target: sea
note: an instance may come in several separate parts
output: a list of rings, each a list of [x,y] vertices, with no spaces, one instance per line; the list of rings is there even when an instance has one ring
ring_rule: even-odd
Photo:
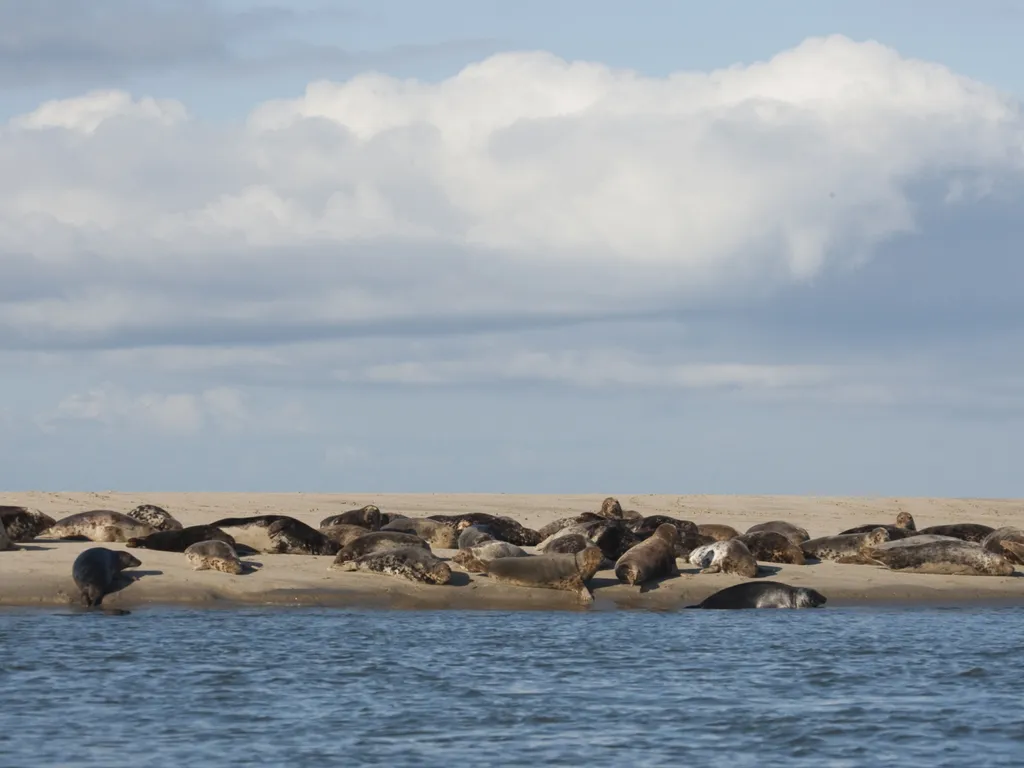
[[[143,607],[123,616],[71,612],[63,608],[0,610],[0,765],[10,768],[52,766],[483,766],[901,766],[1024,766],[1024,608],[828,607],[811,610],[671,611],[612,610],[543,612],[354,610],[310,607],[206,609]]]

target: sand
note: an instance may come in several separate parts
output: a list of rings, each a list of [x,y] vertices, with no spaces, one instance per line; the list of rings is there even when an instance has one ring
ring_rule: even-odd
[[[676,609],[699,601],[713,592],[744,580],[728,574],[701,574],[680,560],[681,577],[663,580],[645,591],[619,583],[611,571],[600,571],[591,583],[596,602],[582,607],[570,593],[497,584],[484,575],[467,574],[454,565],[451,585],[421,585],[385,575],[330,570],[333,557],[290,555],[259,555],[245,559],[255,565],[251,573],[239,576],[210,571],[193,571],[182,553],[132,549],[142,563],[130,585],[106,597],[104,605],[122,608],[174,604],[194,606],[277,605],[521,610],[536,609],[597,610],[615,608]],[[0,495],[0,503],[36,508],[56,518],[88,509],[110,509],[123,512],[145,502],[166,508],[184,525],[207,523],[223,517],[276,513],[290,515],[316,527],[321,518],[370,503],[411,516],[479,511],[510,516],[535,529],[557,518],[598,509],[606,495],[396,494],[94,493],[21,492]],[[756,523],[780,518],[805,527],[812,537],[833,534],[858,524],[893,522],[899,510],[912,513],[919,527],[958,522],[1024,526],[1024,500],[773,496],[631,495],[617,495],[624,509],[634,509],[646,515],[665,514],[704,523],[726,523],[742,531]],[[775,572],[765,578],[820,590],[833,606],[860,604],[1024,604],[1024,574],[1020,568],[1013,577],[951,576],[897,573],[878,567],[825,563],[802,566],[767,564]],[[94,543],[47,540],[44,536],[16,551],[0,552],[0,606],[66,605],[77,592],[70,575],[74,557]],[[448,557],[454,552],[434,549],[439,556]]]

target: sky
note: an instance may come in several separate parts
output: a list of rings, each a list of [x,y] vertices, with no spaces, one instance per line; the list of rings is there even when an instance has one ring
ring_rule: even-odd
[[[932,0],[655,2],[470,0],[258,3],[239,0],[0,0],[0,490],[798,494],[888,496],[1024,497],[1024,197],[1024,8],[1012,2]]]

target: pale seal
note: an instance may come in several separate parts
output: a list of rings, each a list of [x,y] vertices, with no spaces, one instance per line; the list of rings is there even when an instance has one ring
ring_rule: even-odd
[[[1024,564],[1024,530],[1014,527],[1002,527],[989,534],[982,542],[982,546],[988,551],[1002,555],[1012,562],[1019,564]]]
[[[423,518],[402,518],[389,523],[381,527],[380,531],[390,531],[413,534],[425,540],[433,547],[444,549],[458,549],[459,533],[451,527],[439,522]]]
[[[656,528],[651,536],[632,547],[618,559],[615,565],[615,573],[620,582],[631,585],[643,584],[654,579],[678,574],[676,563],[676,550],[679,544],[679,533],[677,527],[670,523],[664,523]]]
[[[51,517],[37,510],[21,506],[0,506],[0,521],[6,530],[8,537],[14,542],[27,542],[32,540],[54,525],[56,521]]]
[[[461,530],[470,525],[485,525],[495,538],[520,546],[536,546],[542,539],[537,531],[527,528],[510,517],[492,515],[487,513],[465,513],[454,515],[432,515],[427,518],[450,526],[457,530]]]
[[[457,548],[461,550],[470,548],[488,541],[494,541],[498,540],[486,526],[476,525],[471,525],[462,529],[458,537],[457,544]]]
[[[603,559],[602,551],[595,545],[575,554],[536,555],[522,558],[517,557],[501,558],[490,562],[487,572],[490,577],[497,581],[519,586],[573,591],[581,601],[592,602],[594,598],[587,585],[596,573]]]
[[[109,510],[91,510],[68,516],[57,521],[46,532],[47,537],[55,539],[72,540],[87,540],[97,542],[124,542],[132,538],[142,538],[155,532],[153,528],[124,514]]]
[[[184,552],[191,545],[200,542],[210,540],[221,540],[236,548],[236,543],[231,536],[215,526],[203,525],[185,527],[179,530],[159,531],[145,537],[128,539],[125,543],[126,547],[175,552]],[[257,551],[245,546],[244,552],[253,554]]]
[[[142,504],[127,512],[127,516],[150,526],[156,531],[164,531],[179,530],[183,528],[182,524],[161,507],[150,504]]]
[[[839,535],[858,534],[867,533],[878,528],[882,528],[886,530],[889,535],[889,540],[895,540],[908,537],[917,534],[916,524],[913,517],[910,513],[902,511],[897,515],[895,525],[883,524],[869,524],[857,526],[840,532]]]
[[[804,541],[808,540],[810,537],[806,530],[789,522],[780,520],[776,520],[754,525],[748,528],[746,533],[752,533],[760,531],[770,531],[783,534],[798,547]]]
[[[758,570],[757,562],[747,547],[738,539],[731,539],[724,541],[719,541],[699,547],[693,550],[689,557],[690,564],[699,566],[703,573],[725,573],[751,577],[757,576]]]
[[[987,550],[977,543],[951,538],[921,542],[914,541],[921,536],[880,544],[865,551],[868,557],[891,570],[927,574],[988,576],[1011,576],[1015,566],[1004,556]]]
[[[394,549],[418,548],[430,551],[430,548],[426,541],[415,535],[403,533],[378,531],[366,533],[339,550],[334,561],[334,565],[339,565],[347,561],[356,559],[363,556]]]
[[[415,547],[407,547],[374,552],[339,564],[335,562],[331,567],[343,571],[369,571],[404,578],[416,582],[441,585],[449,583],[451,576],[451,570],[449,565],[426,549]]]
[[[112,550],[102,547],[93,547],[85,550],[78,555],[72,566],[72,577],[81,594],[82,602],[88,607],[92,608],[100,606],[105,595],[110,592],[115,580],[123,569],[140,566],[141,562],[128,552]]]
[[[890,540],[889,530],[880,526],[864,533],[844,534],[815,538],[802,543],[801,547],[806,556],[822,561],[831,561],[843,564],[876,564],[866,551]]]
[[[370,531],[379,531],[383,524],[381,511],[376,505],[370,504],[363,507],[327,517],[320,521],[319,527],[324,528],[340,524],[349,525],[356,525]]]
[[[232,546],[223,540],[207,540],[192,544],[183,551],[193,570],[215,570],[236,575],[243,573],[243,566]]]
[[[697,528],[700,535],[704,536],[716,541],[728,540],[734,538],[738,538],[741,534],[736,529],[731,526],[723,524],[699,524]]]
[[[934,535],[947,536],[969,542],[980,543],[995,530],[993,527],[981,524],[969,523],[960,523],[926,527],[918,532],[922,535]]]
[[[827,602],[826,597],[814,589],[793,587],[784,583],[771,581],[743,582],[723,589],[711,595],[698,605],[687,606],[687,608],[708,609],[741,609],[782,608],[795,609],[820,607]]]
[[[748,549],[757,561],[786,564],[805,565],[806,561],[804,551],[783,534],[773,531],[758,531],[737,536],[732,539],[722,539],[722,541],[736,540],[742,542]]]
[[[461,566],[470,573],[485,573],[489,564],[494,560],[506,557],[530,557],[529,553],[517,546],[506,542],[493,540],[484,542],[476,546],[461,549],[450,559],[455,563]]]
[[[262,515],[239,518],[226,518],[215,521],[211,525],[220,529],[231,536],[237,544],[248,546],[259,552],[276,554],[335,555],[340,546],[319,531],[292,517],[280,515]]]

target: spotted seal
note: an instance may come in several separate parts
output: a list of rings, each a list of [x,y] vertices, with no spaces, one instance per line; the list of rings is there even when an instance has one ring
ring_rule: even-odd
[[[191,545],[200,542],[210,540],[221,540],[234,548],[237,544],[231,536],[215,526],[202,525],[184,527],[179,530],[158,531],[144,537],[128,539],[125,543],[125,547],[175,552],[184,552]],[[249,554],[256,553],[254,549],[247,547],[243,547],[244,552]]]
[[[334,566],[366,555],[395,549],[418,548],[430,551],[428,543],[419,537],[411,534],[380,531],[376,532],[369,532],[351,542],[339,550],[334,561]]]
[[[676,563],[676,551],[679,545],[679,532],[676,526],[670,523],[664,523],[657,527],[652,535],[634,546],[621,556],[615,564],[615,574],[619,581],[631,585],[642,584],[654,579],[678,574]]]
[[[232,537],[237,544],[250,547],[261,553],[281,554],[334,555],[339,551],[339,545],[321,532],[290,516],[278,515],[262,515],[238,518],[225,518],[215,521],[211,525],[220,529]]]
[[[512,518],[503,516],[499,517],[491,514],[478,512],[452,515],[430,515],[427,519],[443,523],[452,527],[459,531],[471,525],[484,525],[496,539],[505,541],[520,546],[536,546],[542,539],[537,531],[527,528]]]
[[[373,552],[342,563],[335,562],[331,567],[343,571],[370,571],[407,579],[416,582],[440,585],[447,584],[451,578],[451,567],[427,549],[419,547],[404,547]]]
[[[981,543],[989,535],[995,531],[993,527],[981,524],[967,523],[931,526],[920,530],[919,535],[936,535],[952,537],[966,542]]]
[[[987,550],[979,543],[950,538],[919,542],[919,536],[895,541],[890,541],[866,550],[866,555],[878,564],[893,570],[915,573],[930,574],[988,576],[1011,576],[1015,567],[1006,557]]]
[[[125,513],[132,518],[150,526],[156,531],[164,531],[179,530],[183,528],[182,524],[163,508],[152,504],[142,504]]]
[[[57,521],[46,532],[46,536],[53,539],[72,540],[85,540],[97,542],[124,542],[132,538],[142,538],[155,532],[152,527],[124,514],[110,510],[91,510],[68,516]]]
[[[916,524],[912,514],[902,511],[897,515],[895,525],[881,524],[869,524],[857,526],[840,532],[840,535],[861,534],[870,532],[878,528],[882,528],[886,530],[889,535],[889,540],[896,540],[909,537],[917,534]]]
[[[537,552],[543,554],[574,554],[581,551],[589,546],[593,546],[594,542],[582,533],[570,533],[561,535],[554,535],[537,546]]]
[[[864,533],[844,534],[815,538],[802,543],[801,547],[806,556],[822,561],[832,561],[843,564],[876,564],[872,558],[867,554],[867,550],[891,540],[887,528],[880,526]]]
[[[806,565],[806,559],[804,551],[783,534],[773,531],[759,531],[745,534],[729,539],[722,539],[721,541],[737,540],[743,543],[757,561],[799,565]]]
[[[123,569],[141,566],[141,562],[130,553],[101,547],[94,547],[85,550],[76,557],[72,567],[72,577],[81,594],[82,601],[86,607],[93,608],[100,606],[105,595],[109,593],[120,573]]]
[[[713,539],[701,535],[695,523],[665,515],[653,515],[625,523],[633,533],[637,540],[641,541],[651,536],[657,528],[664,524],[669,524],[676,528],[678,535],[676,542],[676,557],[684,559],[688,558],[691,551],[701,545],[712,543]]]
[[[20,506],[10,506],[2,505],[0,509],[0,522],[4,527],[9,538],[14,542],[29,542],[53,526],[56,522],[53,518],[38,510]]]
[[[701,609],[740,609],[785,608],[791,609],[816,608],[824,605],[827,601],[826,597],[814,589],[793,587],[784,583],[772,581],[743,582],[723,589],[711,595],[699,604],[685,607]]]
[[[323,528],[341,524],[346,525],[355,525],[370,531],[379,531],[383,525],[382,514],[377,505],[369,504],[363,507],[327,517],[320,521],[319,528]]]
[[[724,541],[719,541],[699,547],[693,550],[689,557],[689,563],[700,567],[702,573],[724,573],[735,574],[747,577],[755,577],[758,572],[757,562],[745,544],[735,538]]]
[[[413,534],[425,540],[433,547],[444,549],[458,549],[459,534],[455,529],[440,522],[423,518],[403,518],[391,522],[381,527],[380,531],[390,531]]]
[[[472,547],[462,548],[451,558],[452,562],[457,563],[470,573],[483,573],[487,571],[488,564],[494,560],[505,557],[526,557],[531,556],[524,549],[506,542],[490,540]]]
[[[810,538],[808,532],[803,528],[782,520],[775,520],[754,525],[748,528],[745,533],[753,533],[761,531],[768,531],[780,533],[785,536],[797,546]]]
[[[537,531],[541,537],[542,541],[547,539],[569,527],[576,525],[601,520],[610,519],[589,511],[576,516],[558,519],[544,526]]]
[[[1024,530],[1014,527],[1003,527],[993,531],[981,542],[983,547],[988,551],[1002,555],[1012,562],[1019,564],[1024,564]]]
[[[594,601],[587,583],[596,575],[604,556],[599,547],[593,546],[574,554],[546,554],[527,557],[516,557],[502,558],[491,561],[487,569],[487,575],[497,581],[518,586],[564,590],[574,592],[580,600],[587,602]]]
[[[722,541],[737,538],[741,535],[736,529],[731,526],[723,524],[698,524],[697,529],[699,534],[715,541]]]
[[[223,540],[216,539],[197,542],[191,545],[184,550],[185,557],[195,570],[215,570],[231,574],[238,575],[243,573],[243,566],[232,546]]]

